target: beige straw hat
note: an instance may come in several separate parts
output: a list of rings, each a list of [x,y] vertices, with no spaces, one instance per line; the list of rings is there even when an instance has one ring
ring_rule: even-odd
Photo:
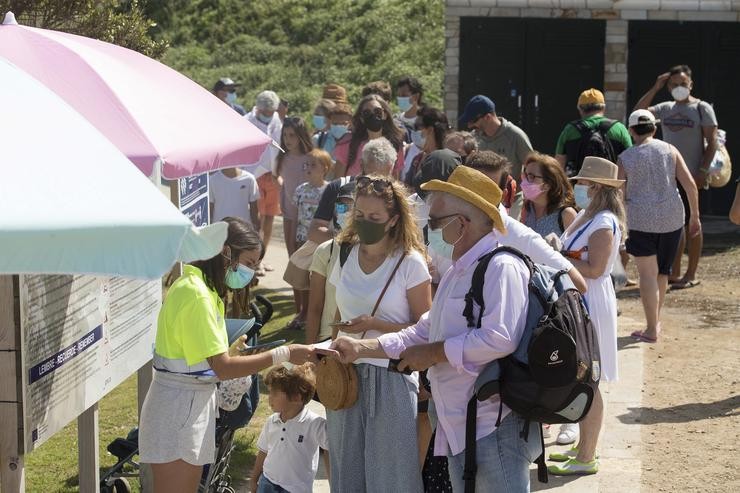
[[[594,156],[588,156],[584,159],[579,175],[568,178],[571,180],[580,180],[589,181],[616,188],[620,187],[626,180],[617,179],[618,173],[618,169],[617,165],[606,159]]]

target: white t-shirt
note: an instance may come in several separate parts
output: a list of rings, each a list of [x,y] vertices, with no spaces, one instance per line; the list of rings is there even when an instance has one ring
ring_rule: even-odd
[[[263,473],[268,480],[293,493],[312,493],[313,483],[318,468],[319,458],[319,448],[328,449],[328,443],[326,431],[326,420],[305,407],[300,414],[284,423],[280,418],[279,412],[272,414],[267,420],[258,439],[257,444],[258,449],[267,454],[263,467]]]
[[[366,275],[360,267],[358,258],[359,244],[352,248],[343,269],[338,261],[334,266],[329,281],[336,287],[336,301],[342,320],[349,320],[364,314],[370,315],[379,296],[403,252],[399,249],[387,257],[383,263],[372,273]],[[419,252],[413,251],[405,257],[383,297],[375,315],[378,319],[394,323],[407,323],[411,325],[416,323],[411,312],[407,296],[407,291],[431,279],[425,259]],[[356,360],[357,363],[367,363],[383,367],[388,367],[388,359],[363,359]],[[364,336],[367,340],[379,337],[382,333],[378,331],[370,330]],[[339,334],[361,339],[362,334],[350,334],[339,331]]]
[[[250,204],[259,200],[259,192],[257,182],[253,174],[240,170],[240,175],[235,178],[229,178],[220,171],[215,172],[210,175],[209,188],[209,201],[215,204],[212,213],[212,219],[217,222],[225,217],[238,217],[251,225]]]

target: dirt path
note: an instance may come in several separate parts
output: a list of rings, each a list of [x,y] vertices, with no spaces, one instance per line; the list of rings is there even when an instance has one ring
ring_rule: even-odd
[[[701,284],[690,289],[670,292],[667,297],[661,338],[658,344],[649,346],[644,353],[643,407],[617,417],[621,422],[637,418],[641,424],[642,450],[642,491],[689,491],[740,492],[739,452],[740,424],[740,274],[740,228],[728,227],[728,223],[713,225],[709,222],[704,228],[722,232],[705,236],[704,257],[700,266]],[[637,289],[620,292],[620,307],[625,315],[639,319],[643,317]]]

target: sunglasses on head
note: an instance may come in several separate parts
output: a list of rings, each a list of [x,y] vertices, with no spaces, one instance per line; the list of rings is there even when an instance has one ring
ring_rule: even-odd
[[[383,108],[375,108],[371,110],[367,109],[366,109],[361,112],[361,116],[364,118],[369,118],[373,116],[375,116],[379,118],[383,118],[384,113],[382,109]]]
[[[391,181],[383,178],[375,178],[375,179],[365,176],[361,176],[356,179],[356,187],[359,189],[363,189],[372,186],[373,190],[378,193],[382,193],[391,188],[392,186]]]

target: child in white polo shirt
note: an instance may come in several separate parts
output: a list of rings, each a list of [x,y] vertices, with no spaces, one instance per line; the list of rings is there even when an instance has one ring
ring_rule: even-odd
[[[305,407],[315,394],[316,378],[311,363],[293,367],[289,370],[282,366],[275,367],[268,373],[265,382],[269,389],[269,404],[274,413],[267,419],[257,443],[258,452],[251,479],[251,491],[257,493],[311,493],[319,460],[319,448],[327,449],[326,420]]]

